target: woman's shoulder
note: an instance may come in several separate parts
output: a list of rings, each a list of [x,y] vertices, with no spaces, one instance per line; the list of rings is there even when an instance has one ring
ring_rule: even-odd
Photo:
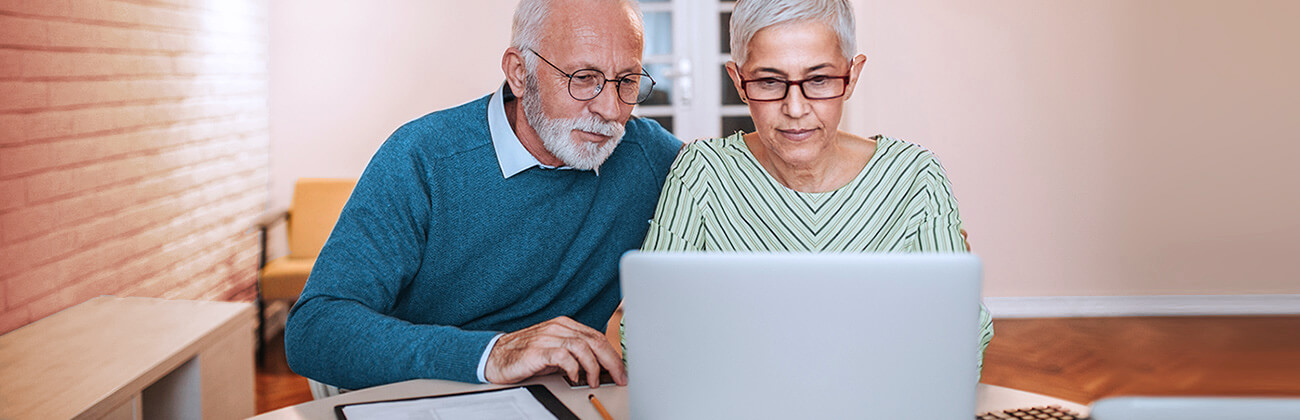
[[[713,184],[719,181],[723,173],[733,173],[739,171],[751,171],[750,165],[745,158],[745,145],[739,134],[731,136],[718,138],[699,139],[686,143],[676,158],[669,172],[673,176],[685,182],[694,184],[698,181],[704,181],[708,184]]]
[[[933,152],[920,144],[898,138],[877,135],[870,138],[876,141],[876,152],[880,157],[901,158],[904,160],[924,164],[928,164],[931,162],[937,162],[937,158]]]
[[[928,149],[921,145],[910,141],[895,137],[891,137],[883,135],[876,135],[869,138],[876,141],[879,146],[883,147],[887,146],[892,149],[896,153],[930,153]]]
[[[705,164],[716,165],[730,162],[743,155],[744,143],[739,133],[731,136],[716,138],[699,139],[686,143],[677,159],[677,164],[690,164],[694,165]]]
[[[714,158],[733,155],[738,147],[744,147],[741,132],[724,137],[698,139],[687,143],[684,150],[707,157]]]
[[[917,143],[897,138],[878,135],[873,137],[877,142],[877,154],[872,160],[875,171],[885,177],[894,179],[894,182],[915,185],[928,185],[938,181],[946,180],[947,176],[937,156],[929,149]]]

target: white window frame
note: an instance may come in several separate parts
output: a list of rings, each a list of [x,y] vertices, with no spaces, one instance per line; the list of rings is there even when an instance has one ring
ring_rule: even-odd
[[[749,116],[745,105],[722,105],[722,88],[731,85],[731,81],[722,75],[721,67],[730,59],[730,55],[719,50],[721,44],[719,14],[734,9],[734,3],[714,0],[674,0],[666,2],[641,3],[642,13],[670,12],[672,16],[672,55],[648,55],[643,58],[644,64],[672,64],[671,76],[673,88],[670,105],[638,106],[636,112],[638,116],[653,117],[672,116],[674,134],[686,141],[720,136],[722,127],[722,118],[728,116]]]

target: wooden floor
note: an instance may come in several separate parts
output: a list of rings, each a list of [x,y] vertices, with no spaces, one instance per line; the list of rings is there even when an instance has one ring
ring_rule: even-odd
[[[1103,397],[1121,395],[1243,395],[1300,397],[1300,316],[1280,317],[1162,317],[999,319],[994,322],[996,335],[986,354],[982,382],[1035,392],[1085,404]],[[257,370],[256,406],[259,413],[311,400],[305,379],[292,373],[285,364],[282,342],[275,340],[268,345],[268,358]]]
[[[256,410],[258,414],[284,407],[313,400],[305,378],[294,373],[287,365],[284,353],[283,332],[266,344],[265,358],[257,365],[255,385],[255,400]]]
[[[1035,392],[1083,403],[1109,396],[1128,395],[1161,395],[1300,396],[1300,316],[1283,317],[1169,317],[1018,319],[995,320],[995,337],[987,351],[982,382]]]

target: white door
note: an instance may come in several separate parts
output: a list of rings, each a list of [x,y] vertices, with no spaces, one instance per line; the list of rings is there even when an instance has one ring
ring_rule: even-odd
[[[735,1],[703,0],[639,0],[645,19],[646,40],[643,65],[656,82],[654,95],[636,108],[636,115],[654,119],[684,141],[728,135],[737,131],[751,132],[753,128],[748,112],[727,76],[724,65],[729,59],[729,20]]]

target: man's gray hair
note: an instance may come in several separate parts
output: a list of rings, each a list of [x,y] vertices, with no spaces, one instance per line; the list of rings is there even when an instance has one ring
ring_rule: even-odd
[[[738,65],[743,65],[748,57],[748,44],[757,32],[765,28],[789,22],[808,21],[824,23],[838,35],[842,52],[846,59],[851,60],[856,54],[855,22],[852,7],[847,0],[738,0],[731,17],[730,28],[731,38],[730,42],[732,58]]]
[[[527,54],[528,49],[539,50],[545,22],[549,16],[555,0],[521,0],[516,9],[513,17],[511,46],[519,50],[524,56],[526,69],[530,73],[535,71],[538,61],[534,54]],[[642,19],[639,3],[635,0],[610,0],[610,1],[628,4],[636,13],[638,20]]]

